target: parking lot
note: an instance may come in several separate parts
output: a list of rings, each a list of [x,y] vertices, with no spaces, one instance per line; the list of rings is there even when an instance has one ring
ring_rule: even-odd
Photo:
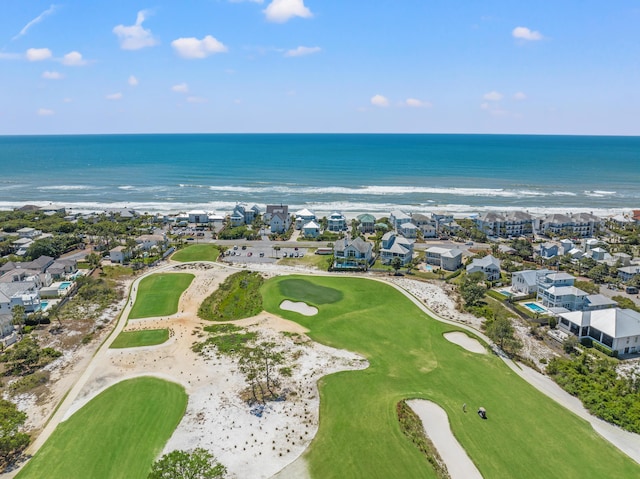
[[[232,263],[273,263],[282,258],[289,257],[304,257],[307,253],[307,248],[295,247],[281,247],[276,245],[272,246],[262,245],[235,245],[229,248],[225,254],[225,261]]]

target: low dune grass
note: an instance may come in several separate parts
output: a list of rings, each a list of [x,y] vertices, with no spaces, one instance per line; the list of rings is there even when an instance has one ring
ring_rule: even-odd
[[[442,333],[456,329],[432,319],[421,311],[401,293],[386,284],[360,278],[311,277],[282,276],[267,281],[263,287],[265,309],[307,327],[312,339],[331,346],[357,352],[369,360],[371,366],[367,370],[342,372],[325,377],[319,383],[321,405],[319,430],[306,455],[313,478],[379,477],[434,478],[436,474],[418,450],[401,432],[396,413],[397,402],[409,398],[424,398],[435,402],[446,410],[454,433],[485,478],[561,478],[608,477],[615,470],[618,477],[640,477],[640,466],[596,434],[590,425],[545,396],[515,374],[496,356],[471,353],[445,340]],[[285,299],[310,303],[319,307],[319,314],[309,318],[281,310],[278,305]],[[480,405],[486,407],[488,419],[482,421],[475,412]],[[341,300],[331,302],[338,294],[328,290],[341,292]],[[464,403],[468,404],[468,413],[461,411]]]
[[[115,349],[130,348],[157,345],[166,342],[169,338],[169,330],[165,328],[163,329],[157,329],[133,331],[125,331],[120,333],[109,347]]]
[[[180,385],[151,377],[142,377],[124,381],[105,390],[67,420],[59,424],[50,438],[17,475],[19,479],[82,479],[146,478],[152,465],[182,418],[187,406],[187,395]]]
[[[171,256],[171,259],[177,261],[181,262],[204,261],[216,261],[220,253],[220,251],[216,245],[210,244],[199,244],[197,245],[191,245],[179,250]]]
[[[131,319],[171,315],[176,313],[178,308],[179,299],[181,295],[189,286],[194,278],[194,274],[180,273],[163,273],[159,274],[154,274],[142,279],[139,284],[135,302],[128,319]]]

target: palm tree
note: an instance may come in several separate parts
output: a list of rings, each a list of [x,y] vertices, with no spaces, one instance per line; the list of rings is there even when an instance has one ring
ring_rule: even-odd
[[[15,305],[12,309],[12,324],[18,327],[19,336],[23,337],[23,327],[25,323],[25,307],[21,305]]]

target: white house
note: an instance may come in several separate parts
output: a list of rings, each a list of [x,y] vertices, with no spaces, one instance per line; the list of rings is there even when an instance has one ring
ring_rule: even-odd
[[[149,251],[153,247],[157,246],[159,247],[163,247],[167,245],[167,237],[163,234],[149,234],[147,235],[141,235],[135,238],[136,243],[138,244],[138,248],[145,251]]]
[[[38,237],[42,234],[42,231],[29,227],[25,227],[18,229],[17,232],[20,238],[25,238],[34,239]]]
[[[445,248],[434,246],[425,250],[426,255],[425,258],[427,264],[435,265],[446,271],[454,271],[458,269],[462,266],[462,251],[456,248]]]
[[[515,292],[527,295],[536,293],[538,289],[538,284],[541,278],[553,272],[546,269],[541,270],[529,270],[517,271],[512,273],[512,282],[511,289]]]
[[[577,311],[559,314],[560,318],[558,325],[559,329],[575,335],[579,338],[589,338],[609,348],[617,354],[630,354],[640,352],[640,313],[629,309],[610,308],[596,311]]]
[[[15,281],[6,283],[0,282],[0,314],[12,314],[12,311],[15,306],[23,306],[26,313],[31,313],[40,310],[40,298],[37,284],[32,281]]]
[[[627,282],[631,280],[640,274],[640,266],[635,265],[631,266],[622,267],[617,269],[618,276],[623,282]]]
[[[271,233],[283,233],[288,230],[291,225],[291,218],[286,213],[280,212],[272,212],[269,222]]]
[[[393,232],[388,232],[381,238],[381,244],[380,257],[383,264],[390,264],[394,257],[399,257],[404,265],[408,264],[411,260],[413,255],[413,242]]]
[[[389,220],[395,230],[399,231],[402,224],[411,222],[411,217],[405,213],[399,210],[395,210],[390,212]]]
[[[195,224],[204,223],[208,223],[209,221],[209,217],[207,212],[202,210],[192,210],[187,213],[188,217],[188,222],[191,223],[197,223]]]
[[[311,222],[315,222],[317,218],[316,217],[315,213],[305,208],[294,213],[295,221],[295,228],[298,230],[302,229],[303,226]]]
[[[306,238],[317,238],[320,234],[320,225],[314,221],[310,221],[301,227],[302,235]]]
[[[347,230],[347,222],[346,217],[342,214],[338,212],[333,212],[327,219],[327,230],[334,232],[341,232]]]
[[[488,255],[482,258],[474,258],[472,262],[466,267],[467,274],[472,274],[476,272],[482,272],[488,281],[495,281],[500,279],[500,260],[490,255]]]
[[[418,228],[417,226],[410,222],[409,222],[401,224],[399,230],[400,235],[401,234],[406,238],[413,239],[417,238],[417,234]]]

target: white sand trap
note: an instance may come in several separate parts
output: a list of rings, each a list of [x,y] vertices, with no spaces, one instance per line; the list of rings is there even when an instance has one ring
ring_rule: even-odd
[[[467,350],[471,352],[482,354],[486,354],[486,349],[477,339],[470,337],[466,334],[458,331],[459,332],[450,332],[443,335],[447,340],[462,347]]]
[[[285,300],[280,304],[280,308],[284,310],[296,312],[303,315],[308,316],[313,316],[317,314],[318,310],[316,307],[310,306],[303,302],[293,302],[289,300]]]
[[[430,438],[442,459],[445,463],[452,479],[482,479],[482,476],[465,451],[455,438],[450,428],[447,413],[438,405],[430,401],[414,399],[406,402],[420,418],[423,424],[426,434]]]

